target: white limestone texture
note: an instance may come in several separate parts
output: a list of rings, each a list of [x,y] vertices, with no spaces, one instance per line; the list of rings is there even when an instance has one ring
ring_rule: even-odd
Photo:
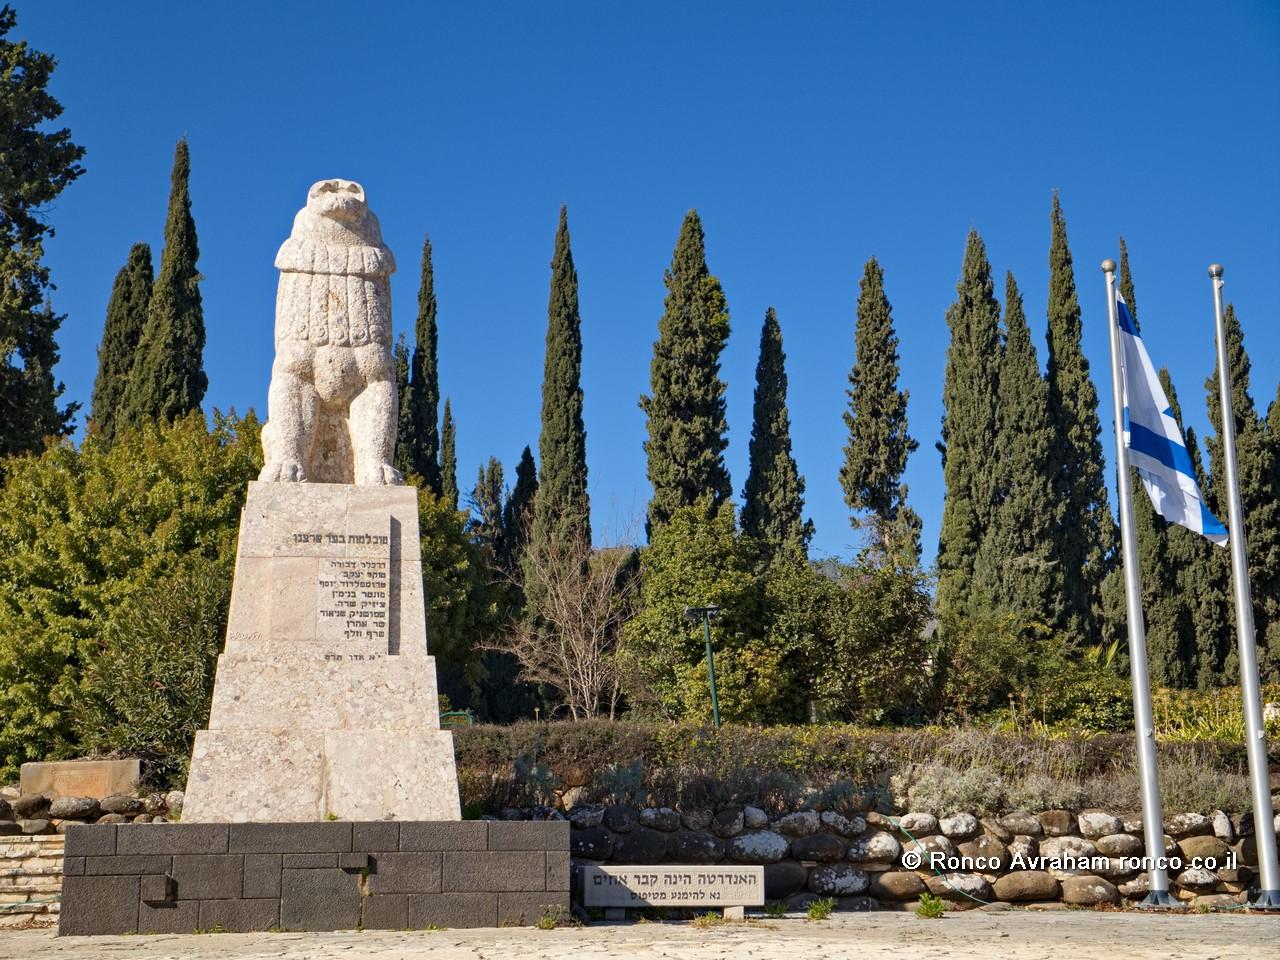
[[[268,421],[263,430],[265,465],[259,477],[263,481],[304,481],[374,485],[403,483],[403,477],[393,466],[398,403],[392,359],[390,277],[396,266],[392,253],[382,242],[378,218],[369,210],[364,188],[351,180],[320,180],[309,189],[306,206],[296,215],[291,235],[280,248],[274,265],[281,271],[276,304],[275,355],[268,400]]]
[[[416,491],[408,486],[251,482],[241,524],[226,644],[218,664],[209,727],[197,734],[185,799],[183,821],[313,821],[334,817],[353,820],[457,820],[460,815],[451,733],[439,729],[435,665],[427,650]]]

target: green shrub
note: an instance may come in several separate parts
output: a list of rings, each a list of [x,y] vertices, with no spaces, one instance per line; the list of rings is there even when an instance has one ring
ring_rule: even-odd
[[[807,909],[807,918],[812,921],[821,921],[829,918],[833,912],[835,907],[835,901],[831,898],[824,898],[811,901]]]
[[[915,912],[917,916],[923,919],[939,919],[945,914],[945,903],[941,898],[925,892],[920,897],[919,905]]]

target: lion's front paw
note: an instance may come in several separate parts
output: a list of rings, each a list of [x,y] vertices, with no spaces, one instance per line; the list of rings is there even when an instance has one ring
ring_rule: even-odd
[[[269,482],[305,482],[307,478],[302,464],[294,461],[280,461],[266,464],[258,477],[260,481]]]
[[[402,473],[389,463],[374,464],[371,469],[364,470],[357,479],[357,483],[363,485],[403,485],[404,477]]]

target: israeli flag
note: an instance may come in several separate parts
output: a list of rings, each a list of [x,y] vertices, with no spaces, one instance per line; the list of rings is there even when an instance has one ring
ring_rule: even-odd
[[[1135,468],[1157,512],[1168,521],[1179,524],[1224,547],[1228,541],[1228,530],[1205,506],[1182,433],[1125,301],[1117,295],[1117,309],[1123,378],[1124,414],[1124,439],[1131,465]]]

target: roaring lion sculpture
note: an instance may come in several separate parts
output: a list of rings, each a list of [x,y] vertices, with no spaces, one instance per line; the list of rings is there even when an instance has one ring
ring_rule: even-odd
[[[392,361],[389,275],[396,269],[393,254],[382,242],[378,219],[368,208],[364,188],[353,181],[333,179],[318,182],[309,189],[306,205],[295,217],[292,233],[279,250],[274,264],[281,272],[276,306],[275,357],[269,394],[269,419],[263,431],[265,463],[260,480],[399,485],[404,478],[393,466],[398,400]]]

